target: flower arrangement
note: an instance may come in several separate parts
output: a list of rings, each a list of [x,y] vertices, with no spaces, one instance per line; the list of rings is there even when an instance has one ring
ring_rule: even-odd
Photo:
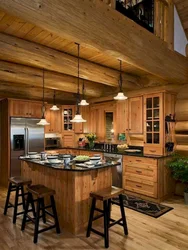
[[[92,142],[97,138],[95,133],[90,133],[85,136],[89,142],[92,141]]]
[[[85,136],[87,139],[89,143],[89,148],[92,149],[94,148],[94,142],[97,137],[95,133],[90,133]]]

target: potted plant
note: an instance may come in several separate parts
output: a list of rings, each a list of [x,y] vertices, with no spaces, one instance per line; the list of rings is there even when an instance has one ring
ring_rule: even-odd
[[[188,205],[188,157],[178,155],[177,153],[176,153],[172,155],[172,160],[168,162],[167,166],[171,169],[173,178],[185,184],[186,184],[186,186],[184,190],[184,194],[185,204]]]
[[[89,148],[92,149],[94,148],[94,142],[96,138],[96,134],[94,133],[90,133],[86,135],[86,137],[89,143]]]

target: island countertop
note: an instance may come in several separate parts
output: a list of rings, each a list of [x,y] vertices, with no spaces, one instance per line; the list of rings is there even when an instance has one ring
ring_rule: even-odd
[[[20,158],[21,161],[25,161],[29,163],[33,163],[44,166],[50,168],[51,168],[62,171],[87,171],[100,169],[110,167],[114,167],[120,165],[120,163],[114,161],[106,163],[103,163],[99,165],[91,166],[84,166],[85,164],[73,163],[66,165],[64,165],[62,161],[62,163],[54,164],[47,163],[49,162],[45,160],[43,161],[39,159],[38,159]]]

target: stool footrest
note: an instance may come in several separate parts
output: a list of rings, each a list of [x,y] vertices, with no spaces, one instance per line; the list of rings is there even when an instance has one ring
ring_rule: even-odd
[[[97,208],[93,209],[99,212],[104,213],[104,210],[103,210],[99,208]]]
[[[56,227],[55,223],[54,225],[48,227],[37,231],[39,232],[37,233],[41,233],[47,231]]]
[[[118,219],[120,220],[115,220],[110,218],[111,219],[109,220],[113,222],[109,224],[109,228],[117,224],[123,226],[122,218]]]
[[[104,233],[101,232],[92,228],[91,227],[91,231],[96,234],[101,236],[104,237]]]
[[[95,216],[93,219],[93,221],[98,219],[105,216],[102,214],[99,215]]]
[[[112,204],[116,204],[114,205],[120,206],[120,204],[119,203],[112,200],[111,203]]]
[[[54,215],[50,212],[47,210],[45,210],[45,214],[46,213],[50,216],[54,218]]]

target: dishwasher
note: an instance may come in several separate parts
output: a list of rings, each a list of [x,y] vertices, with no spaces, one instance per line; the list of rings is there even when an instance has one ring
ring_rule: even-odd
[[[112,167],[112,185],[118,187],[122,188],[122,155],[110,153],[104,153],[104,158],[106,162],[110,162],[115,161],[120,163],[121,164],[115,167]]]

